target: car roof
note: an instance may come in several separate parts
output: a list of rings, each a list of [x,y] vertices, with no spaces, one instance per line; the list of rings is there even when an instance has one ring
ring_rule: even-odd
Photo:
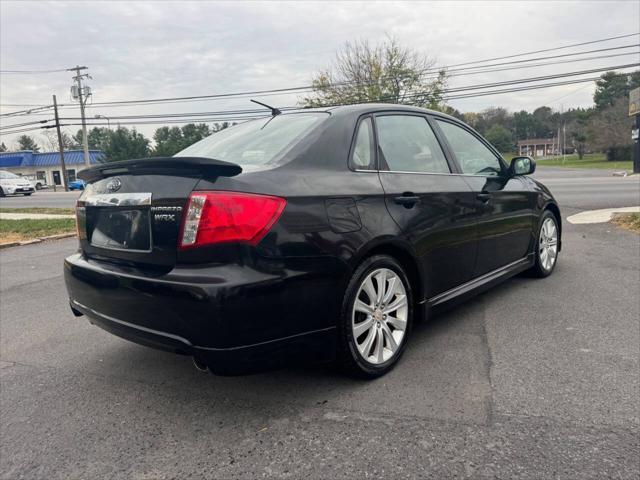
[[[333,106],[324,108],[304,108],[295,112],[326,112],[336,116],[346,116],[353,115],[360,116],[368,113],[383,112],[389,112],[393,111],[426,114],[443,117],[454,121],[459,122],[459,120],[447,114],[434,110],[408,105],[385,103],[362,103],[358,104],[354,104]]]

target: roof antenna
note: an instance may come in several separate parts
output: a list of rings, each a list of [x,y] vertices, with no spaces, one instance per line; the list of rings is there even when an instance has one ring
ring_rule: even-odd
[[[267,108],[271,110],[271,113],[274,117],[278,115],[282,114],[282,111],[277,108],[273,107],[270,106],[264,103],[257,101],[253,99],[250,99],[251,102],[258,104]]]

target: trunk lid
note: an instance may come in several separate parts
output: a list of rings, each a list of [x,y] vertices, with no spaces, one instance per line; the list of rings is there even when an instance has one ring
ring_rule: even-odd
[[[177,158],[172,157],[132,160],[103,164],[80,172],[78,176],[88,183],[78,202],[77,209],[79,239],[81,248],[88,257],[138,266],[156,267],[166,269],[175,265],[183,212],[190,194],[201,178],[214,182],[218,176],[235,176],[243,170],[238,165],[206,158]]]

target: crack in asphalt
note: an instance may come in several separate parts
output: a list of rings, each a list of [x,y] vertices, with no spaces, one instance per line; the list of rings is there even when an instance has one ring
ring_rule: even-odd
[[[489,393],[486,399],[487,419],[487,423],[490,427],[494,425],[494,394],[495,392],[492,377],[493,359],[491,349],[488,341],[486,307],[486,298],[479,298],[481,313],[481,319],[480,319],[482,330],[479,335],[483,349],[483,357],[487,382],[489,386]]]

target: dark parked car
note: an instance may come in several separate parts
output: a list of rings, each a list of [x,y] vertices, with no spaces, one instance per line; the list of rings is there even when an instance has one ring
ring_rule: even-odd
[[[77,204],[80,250],[65,260],[65,277],[73,313],[87,316],[92,323],[134,342],[193,356],[197,366],[225,374],[244,372],[302,358],[326,361],[335,359],[347,370],[370,378],[386,373],[398,361],[409,339],[413,322],[445,305],[455,303],[525,270],[540,278],[552,274],[561,245],[561,219],[558,206],[547,187],[526,176],[536,168],[528,157],[514,158],[508,166],[497,151],[472,129],[452,117],[437,112],[403,106],[370,104],[304,111],[244,123],[214,134],[172,157],[123,161],[96,166],[80,173],[87,185]]]

